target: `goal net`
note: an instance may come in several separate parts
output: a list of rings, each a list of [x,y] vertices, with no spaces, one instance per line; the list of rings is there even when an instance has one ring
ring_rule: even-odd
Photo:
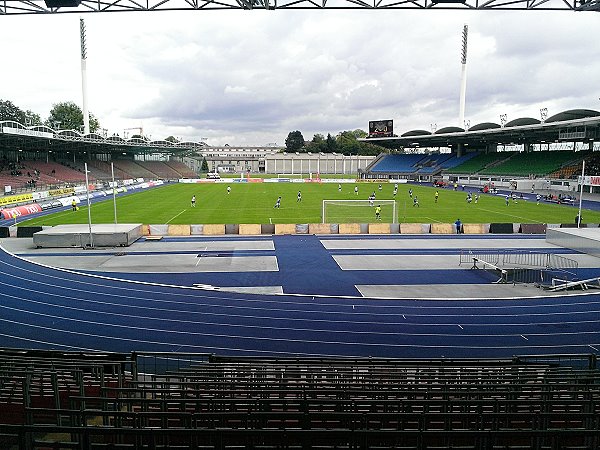
[[[323,200],[322,205],[322,223],[371,223],[376,221],[376,207],[381,206],[381,222],[386,223],[397,223],[397,209],[395,200],[375,200],[372,202],[369,200]]]

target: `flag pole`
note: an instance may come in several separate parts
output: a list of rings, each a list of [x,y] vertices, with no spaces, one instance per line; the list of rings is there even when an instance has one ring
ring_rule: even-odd
[[[579,203],[579,207],[577,219],[577,228],[580,228],[581,221],[582,203],[583,192],[584,182],[585,164],[585,160],[583,160],[582,168],[581,183],[580,194]]]

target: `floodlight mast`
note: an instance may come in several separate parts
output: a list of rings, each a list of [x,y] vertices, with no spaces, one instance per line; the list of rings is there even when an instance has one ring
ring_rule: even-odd
[[[459,112],[459,127],[464,127],[465,119],[466,89],[466,75],[467,53],[468,24],[464,24],[462,35],[461,60],[461,84],[460,89]]]
[[[87,70],[86,65],[87,59],[86,36],[86,32],[84,20],[83,18],[80,18],[80,32],[81,54],[81,68],[82,90],[83,103],[82,107],[84,126],[84,135],[88,135],[90,133],[89,118],[87,92]]]

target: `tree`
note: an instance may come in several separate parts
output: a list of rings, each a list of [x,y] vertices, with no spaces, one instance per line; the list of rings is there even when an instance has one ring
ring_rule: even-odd
[[[333,153],[337,151],[338,149],[338,145],[336,140],[332,135],[328,133],[325,143],[325,152],[328,153]]]
[[[28,110],[26,111],[25,112],[25,125],[30,126],[38,125],[42,125],[42,121],[40,115],[29,110]]]
[[[25,112],[20,108],[15,105],[9,100],[0,100],[0,121],[14,121],[26,125],[26,120],[27,116]]]
[[[325,151],[325,137],[321,134],[315,134],[312,139],[312,140],[306,143],[305,150],[306,152],[317,153]]]
[[[208,172],[209,170],[208,164],[206,159],[204,156],[202,162],[201,167],[201,171],[204,172]]]
[[[289,133],[285,141],[287,152],[296,152],[300,151],[303,147],[305,143],[304,137],[300,131],[296,130]]]
[[[357,129],[353,131],[352,132],[352,133],[357,139],[362,138],[366,138],[368,135],[369,134],[365,131],[361,129]]]
[[[165,137],[165,141],[167,141],[173,143],[177,143],[180,141],[177,138],[171,135],[166,138]]]
[[[82,131],[84,122],[83,117],[83,113],[80,107],[76,103],[68,101],[70,102],[65,102],[54,104],[47,120],[46,125],[52,128],[69,129],[71,130]],[[90,113],[89,122],[90,128],[90,132],[94,132],[100,128],[99,120],[94,115]]]

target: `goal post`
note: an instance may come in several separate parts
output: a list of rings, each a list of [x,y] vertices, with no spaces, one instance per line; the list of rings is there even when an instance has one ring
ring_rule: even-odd
[[[376,207],[381,206],[381,222],[386,223],[398,223],[396,200],[322,200],[322,223],[371,223],[376,221]]]

